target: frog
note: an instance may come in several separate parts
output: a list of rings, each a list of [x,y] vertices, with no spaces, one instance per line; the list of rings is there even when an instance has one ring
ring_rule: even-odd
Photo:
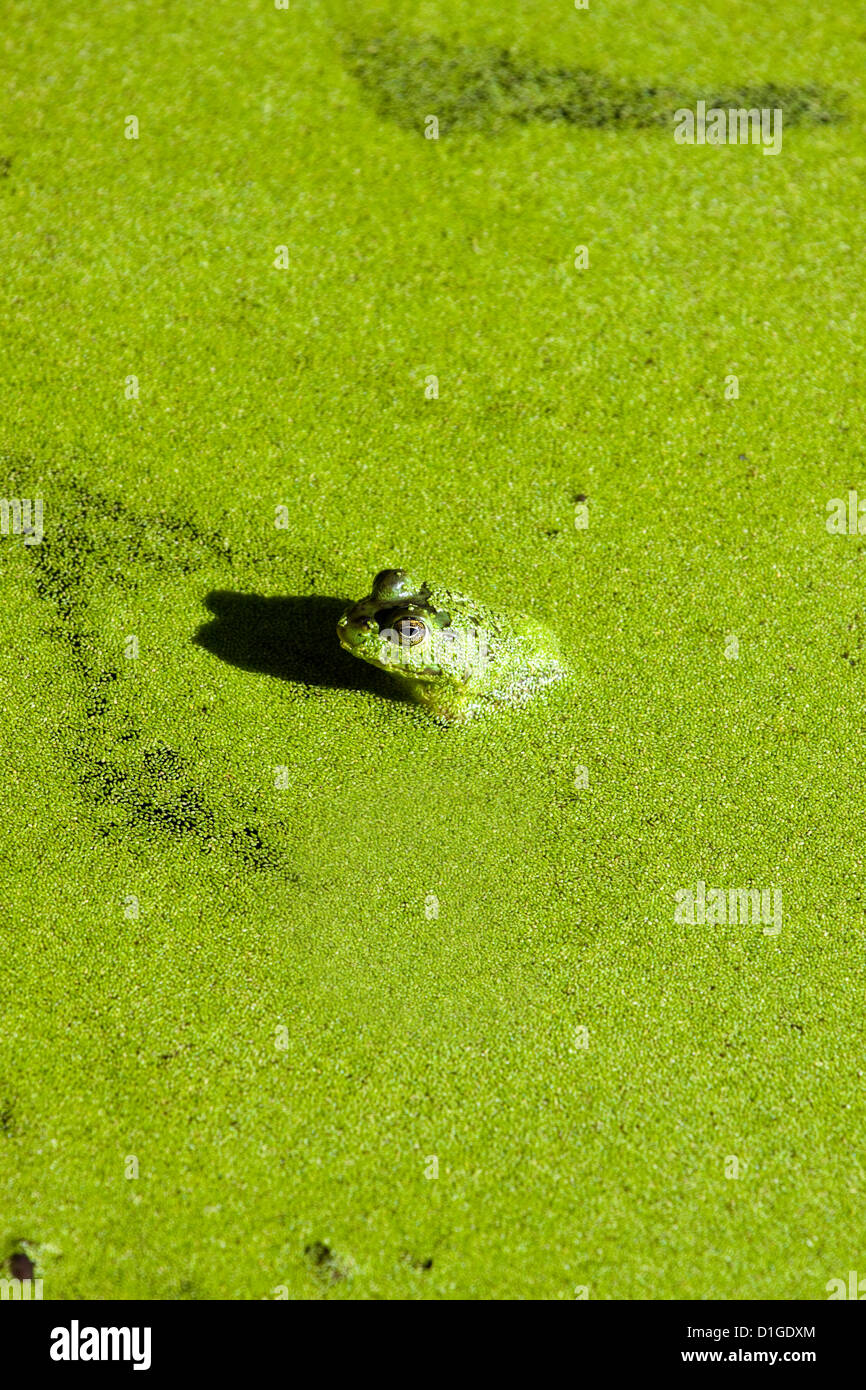
[[[399,682],[406,696],[424,708],[438,724],[463,724],[492,709],[523,705],[541,691],[566,677],[556,637],[543,625],[521,613],[507,617],[450,588],[419,580],[404,568],[380,570],[373,579],[370,594],[348,607],[337,622],[337,636],[342,647],[356,657],[387,672]]]

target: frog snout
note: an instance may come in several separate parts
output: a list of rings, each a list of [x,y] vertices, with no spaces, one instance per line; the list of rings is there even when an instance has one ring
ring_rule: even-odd
[[[351,613],[346,613],[339,620],[337,624],[337,634],[341,642],[345,644],[360,645],[366,638],[377,633],[378,629],[374,621],[369,619],[352,618]]]

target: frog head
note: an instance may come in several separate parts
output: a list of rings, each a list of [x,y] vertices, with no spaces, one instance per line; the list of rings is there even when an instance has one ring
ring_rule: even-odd
[[[350,607],[338,621],[337,632],[340,644],[354,655],[397,676],[423,681],[447,678],[453,638],[450,613],[435,606],[429,586],[418,583],[405,569],[382,570],[374,579],[370,595]]]

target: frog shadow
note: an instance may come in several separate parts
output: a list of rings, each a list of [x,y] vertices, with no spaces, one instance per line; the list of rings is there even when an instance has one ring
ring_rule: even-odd
[[[355,658],[340,646],[336,634],[336,622],[352,601],[319,595],[270,597],[222,590],[208,593],[203,602],[214,618],[200,627],[193,638],[195,644],[235,667],[311,687],[366,691],[382,698],[401,701],[404,697],[388,674]]]

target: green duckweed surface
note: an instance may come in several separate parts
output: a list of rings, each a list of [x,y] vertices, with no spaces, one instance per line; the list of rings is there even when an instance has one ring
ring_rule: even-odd
[[[866,537],[827,531],[828,501],[866,488],[863,454],[862,186],[866,14],[858,7],[596,0],[583,12],[560,0],[510,7],[478,0],[123,3],[42,7],[8,0],[1,118],[0,441],[6,498],[45,500],[42,544],[0,535],[4,835],[0,935],[0,1259],[29,1250],[49,1298],[558,1299],[815,1299],[864,1260],[864,718]],[[405,566],[556,629],[571,677],[529,707],[443,730],[336,644],[335,618],[383,566]],[[715,97],[782,105],[783,151],[676,144],[670,110]],[[677,894],[696,885],[780,892],[782,924],[676,922]]]

